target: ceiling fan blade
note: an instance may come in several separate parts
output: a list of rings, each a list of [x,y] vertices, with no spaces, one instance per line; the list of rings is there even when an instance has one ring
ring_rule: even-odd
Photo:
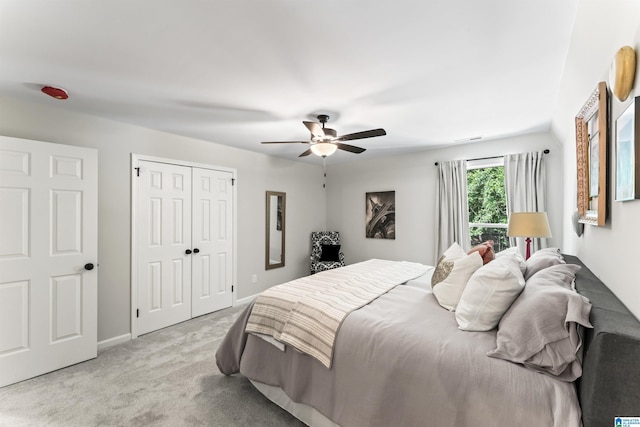
[[[312,153],[311,149],[309,149],[307,150],[298,156],[299,157],[304,157],[310,155]]]
[[[268,142],[261,142],[261,144],[289,144],[298,143],[309,144],[309,141],[270,141]]]
[[[324,138],[325,134],[322,128],[317,122],[303,121],[303,123],[308,129],[314,137],[319,138]]]
[[[386,131],[381,128],[376,129],[365,131],[344,135],[338,137],[333,140],[335,142],[352,140],[359,139],[374,137],[382,136],[386,135]]]
[[[363,148],[350,145],[341,143],[335,143],[338,149],[344,150],[347,151],[358,154],[363,152],[367,150]]]

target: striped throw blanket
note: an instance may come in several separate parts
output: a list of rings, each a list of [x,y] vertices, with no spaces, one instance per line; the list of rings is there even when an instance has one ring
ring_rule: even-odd
[[[343,320],[349,313],[366,305],[398,285],[423,274],[430,268],[421,264],[403,261],[393,261],[372,259],[367,261],[297,279],[268,289],[257,298],[244,331],[273,336],[273,338],[315,358],[328,368],[331,367],[333,351],[336,335]]]

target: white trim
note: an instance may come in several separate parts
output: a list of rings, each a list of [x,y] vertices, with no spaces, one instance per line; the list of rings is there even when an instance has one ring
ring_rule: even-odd
[[[131,214],[130,219],[131,235],[130,233],[131,243],[130,271],[131,273],[130,279],[131,297],[131,318],[130,322],[131,326],[131,339],[137,338],[137,318],[136,313],[138,305],[137,300],[137,258],[136,235],[136,218],[137,188],[136,181],[137,175],[135,167],[138,165],[139,156],[133,153],[131,155],[131,180],[130,184],[131,192],[130,210]]]
[[[128,333],[123,335],[111,338],[98,342],[97,347],[97,351],[101,351],[114,346],[125,343],[132,339],[131,333]]]
[[[235,300],[235,302],[233,306],[237,306],[247,304],[254,300],[259,294],[256,294],[243,298]]]
[[[467,170],[479,169],[497,167],[504,167],[504,157],[500,156],[495,156],[497,157],[492,157],[484,159],[471,160],[467,160]]]
[[[234,178],[236,178],[237,171],[233,168],[231,168],[213,165],[194,162],[178,160],[146,155],[132,153],[132,160],[141,161],[148,161],[152,162],[169,164],[181,166],[192,167],[222,171],[232,173]]]
[[[232,237],[233,243],[232,254],[233,258],[232,263],[232,284],[233,288],[232,295],[232,307],[236,305],[237,290],[238,286],[237,281],[238,255],[237,251],[238,247],[238,229],[237,212],[238,194],[237,190],[238,186],[237,171],[236,169],[227,169],[232,173],[232,177],[234,181],[232,187],[233,202],[232,211],[232,217],[233,233]]]
[[[469,226],[470,227],[493,228],[504,228],[504,229],[508,228],[508,224],[504,223],[471,223],[470,221]]]
[[[130,219],[131,225],[131,260],[130,268],[131,274],[130,278],[131,288],[131,339],[137,338],[138,334],[136,329],[137,323],[136,311],[138,306],[137,299],[137,287],[136,230],[136,216],[137,188],[136,182],[137,174],[135,168],[139,166],[139,161],[147,161],[191,167],[221,171],[231,173],[234,184],[232,188],[233,205],[232,209],[233,237],[232,284],[233,288],[232,295],[232,307],[237,304],[236,298],[237,294],[237,237],[238,233],[237,226],[237,189],[238,185],[237,170],[232,168],[179,160],[139,154],[131,153],[131,215]]]

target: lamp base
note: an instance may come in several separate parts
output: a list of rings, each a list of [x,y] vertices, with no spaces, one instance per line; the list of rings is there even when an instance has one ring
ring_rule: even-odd
[[[530,250],[531,242],[531,238],[527,237],[525,240],[526,244],[526,255],[525,260],[529,259],[531,254]]]

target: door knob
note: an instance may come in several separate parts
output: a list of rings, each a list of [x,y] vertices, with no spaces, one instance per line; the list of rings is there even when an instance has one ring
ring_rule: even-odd
[[[93,270],[94,266],[94,264],[90,263],[88,263],[84,265],[84,269],[87,270]]]
[[[197,253],[196,254],[200,252],[198,248],[195,248],[193,251],[193,253]]]
[[[189,255],[190,254],[193,252],[189,249],[188,248],[185,252],[185,254]]]

